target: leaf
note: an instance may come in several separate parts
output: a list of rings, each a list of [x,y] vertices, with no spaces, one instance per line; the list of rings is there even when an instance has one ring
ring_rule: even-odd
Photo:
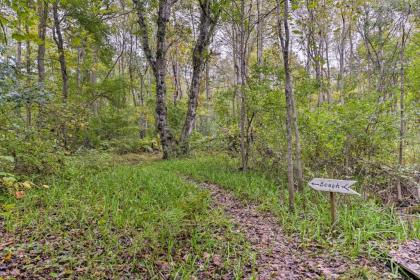
[[[7,187],[13,187],[15,182],[16,182],[16,178],[12,177],[6,177],[2,178],[2,180],[3,184]]]
[[[22,186],[27,189],[31,189],[33,184],[34,183],[28,182],[30,181],[26,181],[20,184],[22,185]]]
[[[21,199],[22,198],[25,196],[25,192],[23,191],[17,191],[16,193],[15,191],[15,196],[17,199]]]
[[[24,41],[25,39],[25,35],[23,34],[17,33],[13,33],[12,35],[12,39],[16,40],[17,41]]]
[[[3,262],[10,262],[13,256],[14,255],[10,252],[9,252],[5,254],[3,258]]]
[[[14,163],[15,160],[13,156],[0,156],[0,159],[3,160],[8,161]],[[0,177],[2,175],[1,173],[5,173],[4,172],[0,172],[0,173]]]
[[[15,208],[15,204],[4,204],[2,206],[1,204],[1,208],[6,212],[9,212]]]
[[[222,260],[221,256],[216,254],[217,255],[214,255],[212,259],[214,264],[215,264],[215,265],[220,267],[222,264]]]

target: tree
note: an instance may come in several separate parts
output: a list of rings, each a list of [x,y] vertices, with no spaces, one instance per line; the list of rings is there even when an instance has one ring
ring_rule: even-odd
[[[37,2],[38,6],[38,15],[40,19],[38,26],[38,35],[40,42],[38,45],[37,56],[38,81],[40,88],[43,89],[45,85],[45,47],[46,31],[48,12],[48,2],[41,0]]]
[[[295,133],[296,157],[296,162],[298,173],[298,185],[299,189],[303,189],[303,172],[301,162],[301,155],[300,138],[297,120],[297,112],[295,106],[291,73],[290,60],[290,38],[289,15],[289,2],[285,0],[283,8],[283,18],[280,14],[280,0],[277,0],[277,24],[278,32],[283,58],[285,86],[286,109],[287,109],[286,119],[287,139],[287,164],[288,168],[287,172],[289,197],[289,208],[292,212],[294,209],[294,191],[293,148],[293,129]]]
[[[65,53],[64,48],[64,42],[62,33],[61,28],[61,21],[59,17],[58,6],[59,2],[57,1],[53,3],[53,12],[54,24],[53,37],[57,47],[59,58],[60,67],[62,82],[62,99],[64,107],[64,110],[66,110],[68,98],[68,81],[66,61]],[[67,134],[67,126],[64,120],[61,125],[61,129],[63,140],[63,144],[66,148],[68,143]]]
[[[167,26],[171,13],[171,9],[178,0],[159,0],[156,24],[156,49],[154,54],[149,43],[149,30],[146,15],[146,1],[134,0],[135,7],[138,17],[139,30],[141,38],[142,46],[145,55],[150,66],[154,73],[156,85],[156,118],[157,127],[163,152],[163,158],[168,159],[173,156],[174,144],[174,138],[170,130],[170,129],[167,117],[166,96],[166,60],[167,48],[168,48],[166,40],[167,32]]]
[[[192,64],[193,71],[191,81],[189,96],[188,107],[186,117],[180,138],[180,150],[182,154],[187,154],[189,150],[189,139],[193,129],[196,119],[196,114],[198,103],[198,98],[200,87],[200,83],[202,76],[202,74],[209,57],[208,48],[220,15],[221,9],[221,5],[220,1],[214,0],[199,0],[200,10],[199,34],[193,51]]]
[[[402,19],[400,24],[401,26],[401,39],[399,56],[400,64],[400,125],[399,129],[398,168],[400,173],[403,166],[404,162],[404,146],[406,114],[405,109],[405,51],[408,39],[411,31],[411,27],[408,27],[407,31],[407,23],[411,13],[411,7],[412,6],[408,5],[407,11],[403,11]],[[400,202],[402,199],[402,195],[401,178],[400,174],[397,177],[397,197]]]

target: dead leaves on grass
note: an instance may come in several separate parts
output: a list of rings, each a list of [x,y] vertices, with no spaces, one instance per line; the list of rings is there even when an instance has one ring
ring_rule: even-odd
[[[20,199],[24,197],[27,191],[28,191],[35,188],[39,188],[48,189],[49,187],[50,186],[44,184],[42,185],[37,185],[31,181],[26,180],[24,181],[19,181],[14,175],[10,173],[0,172],[0,191],[2,188],[6,190],[6,192],[14,196],[15,198]]]

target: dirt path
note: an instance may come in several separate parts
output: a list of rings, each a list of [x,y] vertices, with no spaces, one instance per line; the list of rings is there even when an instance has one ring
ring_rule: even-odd
[[[321,278],[325,279],[337,279],[343,277],[346,272],[347,274],[344,279],[366,279],[361,275],[348,275],[348,269],[358,267],[371,273],[374,279],[393,279],[385,265],[379,264],[365,258],[360,258],[355,261],[351,261],[339,255],[324,251],[316,247],[310,248],[303,248],[297,237],[291,237],[284,234],[281,229],[275,217],[269,213],[262,213],[258,211],[256,206],[252,204],[244,204],[234,197],[228,192],[213,184],[205,183],[198,183],[189,179],[193,183],[205,189],[209,190],[214,200],[216,206],[223,208],[227,215],[231,217],[240,230],[250,242],[254,251],[257,253],[257,267],[258,279],[317,279]]]

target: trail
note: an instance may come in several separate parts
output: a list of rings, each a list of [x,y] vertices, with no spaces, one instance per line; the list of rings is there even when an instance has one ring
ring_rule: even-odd
[[[187,180],[210,192],[216,206],[221,207],[234,222],[238,228],[250,242],[253,250],[257,253],[257,269],[258,279],[264,280],[269,279],[338,279],[347,271],[355,266],[362,267],[382,277],[379,279],[393,279],[386,266],[371,261],[365,258],[360,258],[354,261],[351,261],[337,254],[332,253],[315,246],[311,247],[303,247],[298,237],[290,237],[283,232],[275,216],[269,213],[261,213],[254,204],[245,204],[234,197],[229,192],[214,184],[206,183],[199,183],[189,179]],[[345,278],[348,279],[358,279],[356,278]],[[252,276],[248,274],[248,279]]]

